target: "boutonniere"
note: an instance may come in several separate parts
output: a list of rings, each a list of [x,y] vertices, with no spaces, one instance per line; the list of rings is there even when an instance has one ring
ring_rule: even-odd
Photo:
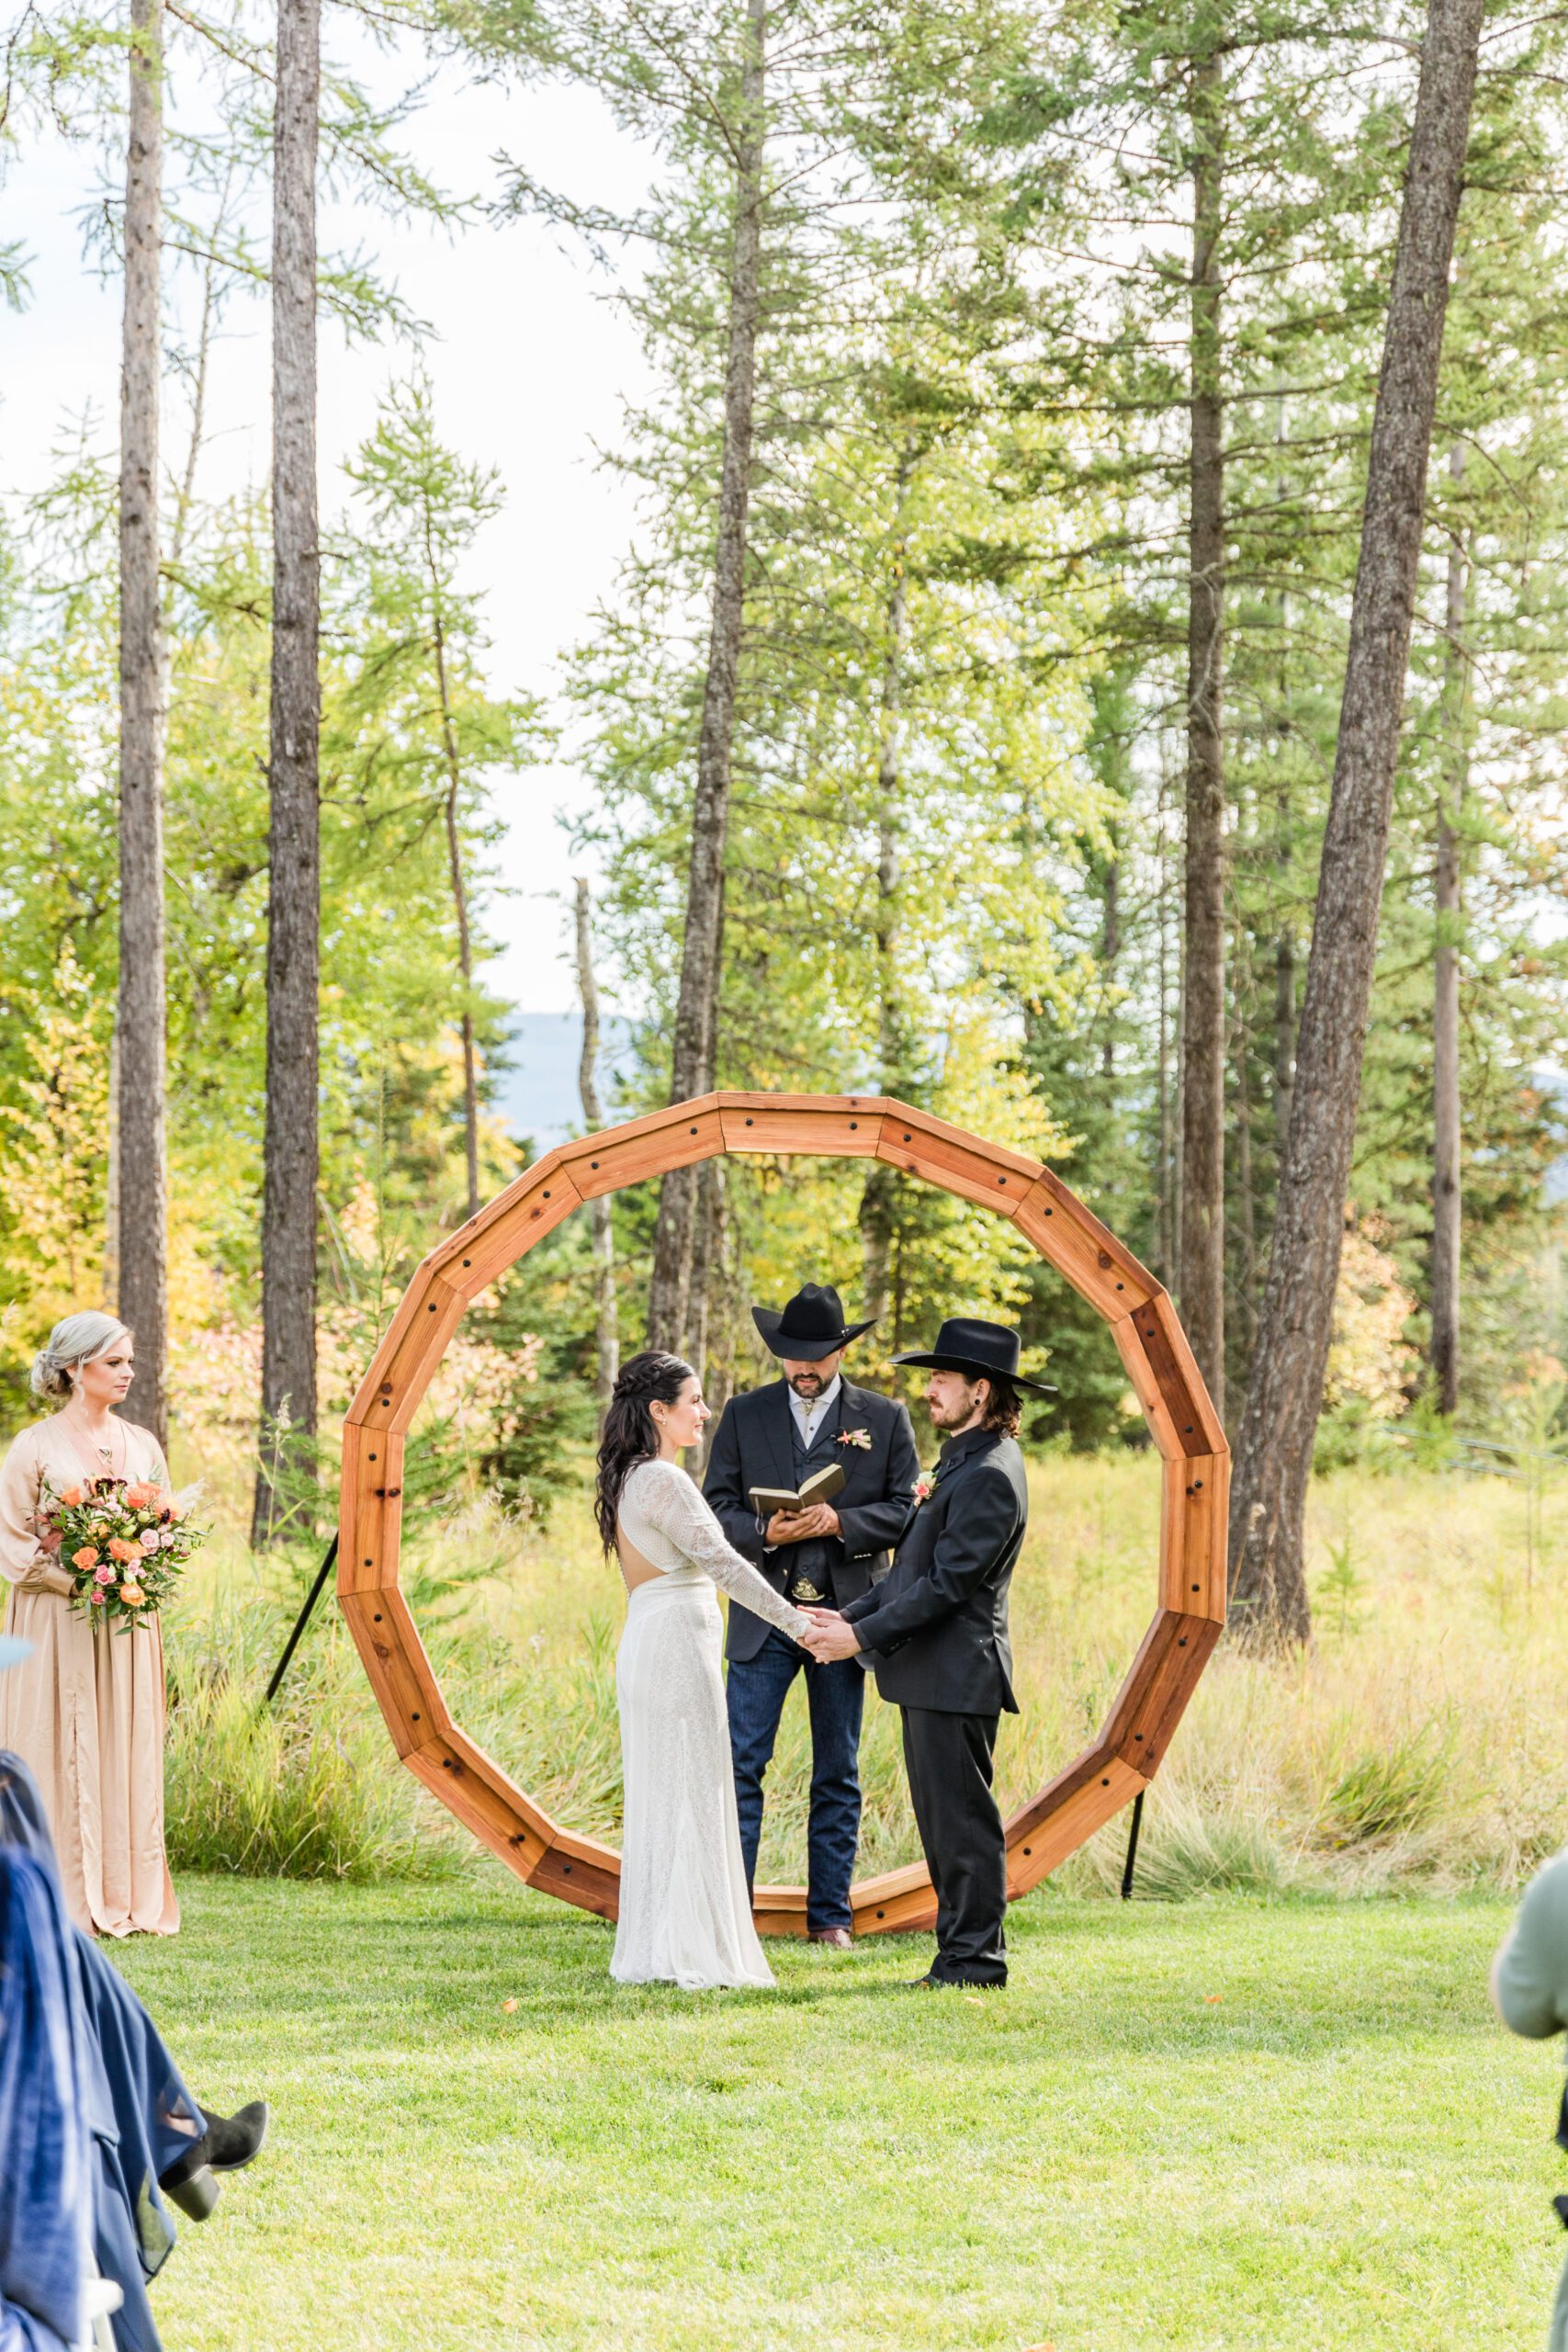
[[[872,1450],[873,1441],[870,1431],[865,1427],[843,1430],[838,1434],[837,1442],[840,1447],[853,1447],[859,1450]]]
[[[913,1489],[916,1505],[923,1504],[935,1490],[940,1478],[940,1469],[934,1469],[919,1476]]]

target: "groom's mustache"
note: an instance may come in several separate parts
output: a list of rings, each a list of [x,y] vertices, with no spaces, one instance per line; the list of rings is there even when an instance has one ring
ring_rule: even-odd
[[[790,1384],[795,1392],[804,1396],[813,1396],[820,1393],[823,1385],[821,1375],[815,1374],[798,1374],[792,1377]]]

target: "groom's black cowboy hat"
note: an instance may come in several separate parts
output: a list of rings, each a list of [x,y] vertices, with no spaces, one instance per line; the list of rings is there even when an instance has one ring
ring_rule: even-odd
[[[775,1356],[801,1362],[818,1361],[844,1346],[871,1328],[876,1317],[846,1326],[840,1295],[833,1286],[806,1283],[781,1311],[757,1306],[751,1308],[754,1323],[765,1344]]]
[[[1006,1380],[1011,1386],[1048,1396],[1058,1393],[1055,1385],[1022,1376],[1017,1369],[1021,1344],[1019,1334],[1005,1327],[978,1318],[956,1317],[942,1321],[933,1350],[901,1353],[893,1358],[895,1364],[960,1371],[967,1375]]]

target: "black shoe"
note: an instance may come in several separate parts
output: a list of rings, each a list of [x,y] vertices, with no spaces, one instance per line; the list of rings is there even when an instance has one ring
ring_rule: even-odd
[[[995,1991],[1005,1989],[1006,1979],[953,1977],[929,1973],[924,1977],[914,1982],[908,1989],[935,1989],[970,1991]]]
[[[209,2165],[204,2162],[197,2162],[193,2169],[189,2168],[191,2160],[188,2156],[181,2159],[160,2178],[159,2186],[164,2194],[191,2220],[200,2222],[209,2218],[219,2201],[221,2191]],[[194,2143],[193,2154],[202,2146],[200,2142]]]
[[[250,2102],[230,2119],[200,2109],[207,2130],[159,2178],[159,2187],[191,2220],[206,2220],[216,2206],[220,2191],[213,2173],[241,2168],[252,2161],[265,2141],[269,2112],[265,2101]]]
[[[205,2151],[205,2160],[214,2171],[223,2172],[242,2168],[251,2163],[263,2147],[267,2132],[269,2111],[265,2100],[254,2100],[226,2120],[203,2108],[202,2113],[208,2128],[203,2141],[197,2144]]]

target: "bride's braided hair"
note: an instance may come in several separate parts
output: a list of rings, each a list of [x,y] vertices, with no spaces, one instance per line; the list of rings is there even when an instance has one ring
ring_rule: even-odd
[[[659,1454],[659,1434],[649,1408],[653,1400],[673,1405],[686,1381],[694,1377],[693,1367],[679,1356],[660,1351],[645,1351],[629,1359],[620,1369],[606,1412],[598,1455],[595,1516],[606,1555],[614,1549],[617,1510],[622,1490],[633,1467]]]

